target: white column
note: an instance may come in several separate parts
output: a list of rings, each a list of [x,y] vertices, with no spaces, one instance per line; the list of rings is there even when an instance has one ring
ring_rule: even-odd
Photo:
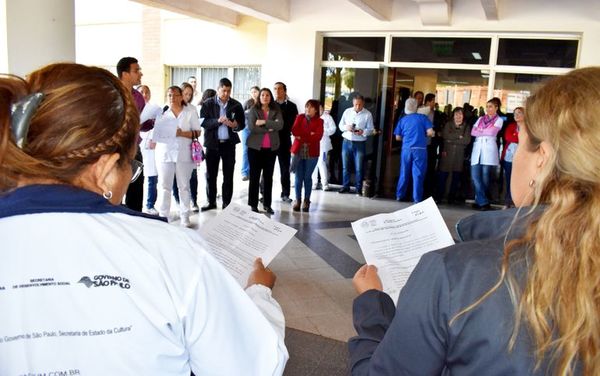
[[[75,40],[75,13],[74,0],[0,0],[0,71],[22,76],[38,68],[53,62],[74,62],[76,57]]]

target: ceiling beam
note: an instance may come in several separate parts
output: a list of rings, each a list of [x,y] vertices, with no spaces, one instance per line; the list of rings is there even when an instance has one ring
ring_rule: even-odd
[[[270,23],[275,22],[289,22],[290,18],[290,0],[205,0],[219,6],[224,7],[239,13],[247,15]]]
[[[391,20],[393,0],[347,0],[351,3],[355,5],[368,14],[377,19],[383,21],[389,21]]]
[[[419,10],[423,26],[424,25],[450,25],[451,5],[451,0],[412,0],[419,4]]]
[[[209,2],[201,0],[131,0],[146,5],[186,15],[195,18],[201,19],[231,27],[237,27],[239,24],[239,13],[225,7],[219,6]]]
[[[481,3],[483,7],[487,20],[499,20],[498,11],[498,0],[481,0]]]

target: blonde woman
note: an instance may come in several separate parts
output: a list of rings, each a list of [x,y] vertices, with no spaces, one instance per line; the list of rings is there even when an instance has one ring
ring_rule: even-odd
[[[518,217],[504,238],[484,237],[424,255],[401,292],[396,309],[390,298],[382,290],[375,266],[364,266],[356,274],[353,282],[360,295],[354,302],[354,315],[358,336],[349,340],[352,373],[356,375],[377,374],[414,374],[429,375],[452,374],[491,375],[600,375],[600,254],[598,250],[600,239],[600,175],[596,155],[600,145],[600,117],[596,111],[600,99],[600,68],[586,68],[572,72],[549,82],[527,101],[525,123],[520,129],[519,145],[514,156],[511,190],[514,203],[527,218]],[[507,228],[498,221],[508,211],[480,214],[486,221],[472,221],[472,225],[497,233],[497,228]],[[522,208],[530,205],[538,210]]]

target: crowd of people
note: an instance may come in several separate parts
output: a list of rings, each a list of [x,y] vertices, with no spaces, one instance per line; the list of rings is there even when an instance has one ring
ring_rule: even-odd
[[[491,209],[492,196],[497,196],[499,192],[504,191],[503,207],[508,208],[514,206],[510,193],[511,162],[518,145],[518,135],[520,127],[524,124],[524,110],[521,106],[514,109],[514,121],[506,121],[509,117],[500,111],[502,101],[498,98],[492,98],[486,103],[485,112],[478,117],[474,108],[467,103],[462,107],[453,108],[449,104],[443,113],[435,108],[435,95],[430,93],[423,97],[423,93],[418,91],[404,101],[404,109],[400,114],[394,131],[395,139],[402,142],[400,157],[400,168],[396,194],[396,199],[419,202],[431,195],[437,202],[464,203],[465,199],[474,198],[473,208],[484,211]],[[497,189],[492,189],[492,182],[496,182]],[[505,176],[505,184],[498,178]],[[412,183],[412,191],[408,190]]]
[[[362,195],[366,138],[375,133],[372,114],[364,108],[365,98],[356,92],[352,99],[352,107],[345,109],[337,127],[336,122],[319,101],[312,99],[307,101],[303,112],[299,113],[297,105],[288,99],[286,83],[276,82],[272,90],[255,86],[250,89],[250,98],[243,104],[231,97],[232,83],[227,77],[220,79],[217,89],[206,89],[200,96],[197,91],[197,80],[193,75],[179,86],[172,86],[167,89],[167,103],[162,107],[152,104],[150,87],[141,84],[142,74],[137,59],[126,57],[118,63],[118,72],[121,80],[145,101],[138,105],[143,125],[138,149],[144,160],[144,177],[135,183],[145,182],[147,203],[142,207],[142,194],[136,193],[125,200],[129,208],[175,221],[178,217],[182,226],[191,227],[190,213],[217,209],[217,181],[220,164],[223,175],[221,189],[222,209],[226,208],[232,200],[235,169],[236,145],[242,143],[241,180],[248,183],[248,204],[252,211],[259,212],[259,202],[265,214],[272,214],[274,162],[278,162],[281,188],[280,199],[282,203],[290,203],[293,211],[310,212],[312,189],[332,190],[329,184],[329,153],[333,149],[331,136],[339,131],[344,140],[341,153],[343,170],[339,193],[348,193],[353,171],[355,194]],[[192,161],[190,151],[191,142],[197,138],[203,147],[203,161]],[[178,214],[170,213],[171,196],[178,204]],[[203,185],[206,193],[206,204],[200,207]],[[294,199],[290,198],[292,173],[294,177]],[[165,137],[170,128],[172,137]]]
[[[131,68],[139,65],[134,58],[125,58],[118,64],[118,72],[123,83],[138,89],[146,105],[138,104],[143,122],[138,160],[144,155],[147,203],[141,211],[175,220],[178,216],[182,225],[191,227],[190,213],[217,209],[219,164],[223,173],[221,190],[222,208],[226,208],[232,200],[235,169],[236,144],[242,143],[241,180],[248,183],[248,204],[253,211],[259,212],[259,202],[265,214],[273,214],[273,178],[276,161],[279,167],[281,202],[292,203],[292,211],[310,211],[312,189],[331,190],[331,180],[340,185],[338,192],[363,196],[363,185],[366,180],[365,165],[368,138],[377,134],[371,112],[365,108],[365,98],[359,93],[351,93],[347,107],[333,109],[336,120],[317,100],[308,100],[303,113],[299,113],[297,105],[288,98],[286,84],[277,81],[271,90],[254,86],[250,90],[250,98],[243,104],[231,97],[232,83],[228,78],[221,79],[216,90],[207,89],[200,95],[197,89],[196,78],[192,76],[178,87],[172,86],[167,91],[168,103],[161,109],[150,102],[150,89],[141,83],[141,73]],[[498,98],[490,98],[481,117],[467,102],[461,107],[446,106],[443,113],[436,107],[435,94],[416,91],[412,96],[401,101],[393,134],[401,144],[399,174],[396,192],[396,200],[419,202],[432,195],[437,202],[461,203],[470,198],[474,198],[473,209],[491,210],[492,195],[496,199],[503,190],[505,208],[513,206],[510,190],[511,161],[518,144],[518,131],[524,121],[522,108],[514,109],[514,121],[505,121],[508,117],[500,112],[501,103]],[[163,140],[153,140],[153,125],[160,127],[168,123],[177,131],[168,148]],[[139,181],[129,188],[125,199],[128,207],[138,211],[142,206]],[[192,162],[188,146],[197,138],[203,146],[204,163]],[[171,194],[179,206],[179,214],[170,214]],[[294,199],[290,198],[292,172],[294,176]],[[338,153],[340,173],[336,178],[335,163]],[[206,201],[205,205],[199,207],[199,190]],[[175,104],[171,99],[173,95],[180,95]],[[159,197],[162,208],[154,208]]]
[[[142,77],[138,61],[129,59],[118,64],[118,78],[104,69],[69,63],[52,64],[30,73],[26,78],[0,76],[0,228],[2,239],[0,274],[0,373],[9,375],[58,373],[81,374],[167,374],[282,375],[288,356],[284,341],[285,324],[282,310],[271,294],[276,276],[257,259],[244,290],[207,250],[206,240],[198,233],[165,224],[166,203],[161,204],[158,217],[120,205],[126,195],[139,195],[142,146],[154,150],[160,194],[169,198],[176,178],[182,216],[192,208],[189,184],[196,157],[188,153],[200,130],[204,129],[208,205],[203,210],[216,209],[216,178],[219,162],[223,162],[223,207],[231,202],[235,144],[239,143],[238,132],[248,124],[249,181],[254,192],[248,203],[255,211],[262,182],[264,209],[269,208],[267,174],[283,154],[296,172],[296,210],[309,210],[313,171],[318,162],[322,137],[327,134],[317,100],[306,101],[305,113],[289,117],[293,103],[278,94],[287,88],[278,82],[273,95],[269,89],[260,89],[255,103],[246,110],[230,96],[232,82],[222,78],[215,94],[202,99],[199,117],[178,85],[167,89],[168,106],[147,109],[157,116],[143,117],[150,94],[148,89],[133,90]],[[352,281],[359,296],[354,300],[353,315],[357,335],[348,341],[352,375],[414,374],[559,375],[599,375],[600,277],[598,247],[600,240],[600,171],[592,158],[600,146],[600,118],[595,110],[600,99],[600,68],[583,68],[548,81],[515,115],[516,124],[505,130],[501,155],[495,139],[502,126],[499,101],[494,97],[471,128],[465,124],[465,108],[454,109],[451,121],[438,128],[430,111],[419,111],[418,98],[409,98],[394,133],[403,143],[402,164],[411,167],[417,199],[431,167],[422,165],[443,144],[441,160],[464,150],[468,138],[474,139],[470,163],[476,184],[476,204],[485,209],[487,169],[502,160],[510,174],[511,199],[518,209],[479,214],[459,224],[462,243],[423,255],[395,303],[385,293],[375,265],[361,266]],[[364,109],[364,98],[356,96],[337,127],[344,133],[343,162],[360,161],[366,136],[373,132],[372,117]],[[295,139],[284,154],[281,133],[287,129]],[[441,172],[458,172],[449,160]],[[343,192],[350,189],[345,164]]]

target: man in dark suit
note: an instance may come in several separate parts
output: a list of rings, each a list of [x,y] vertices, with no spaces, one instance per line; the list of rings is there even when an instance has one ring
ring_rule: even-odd
[[[290,193],[290,161],[291,155],[290,151],[291,145],[291,129],[298,114],[298,110],[296,105],[287,98],[287,86],[282,82],[276,82],[274,85],[274,96],[281,109],[284,124],[283,128],[279,131],[280,146],[277,152],[277,156],[280,169],[282,191],[281,194],[281,200],[288,203],[292,201],[289,197]]]
[[[207,100],[202,106],[200,116],[203,120],[202,126],[205,130],[205,141],[206,153],[205,157],[207,169],[206,175],[208,204],[202,207],[202,212],[216,208],[217,180],[219,161],[222,160],[223,179],[222,192],[223,209],[227,207],[231,201],[233,190],[233,178],[235,162],[235,145],[241,141],[237,133],[245,127],[245,118],[242,104],[231,97],[232,82],[226,78],[221,78],[216,96]]]

